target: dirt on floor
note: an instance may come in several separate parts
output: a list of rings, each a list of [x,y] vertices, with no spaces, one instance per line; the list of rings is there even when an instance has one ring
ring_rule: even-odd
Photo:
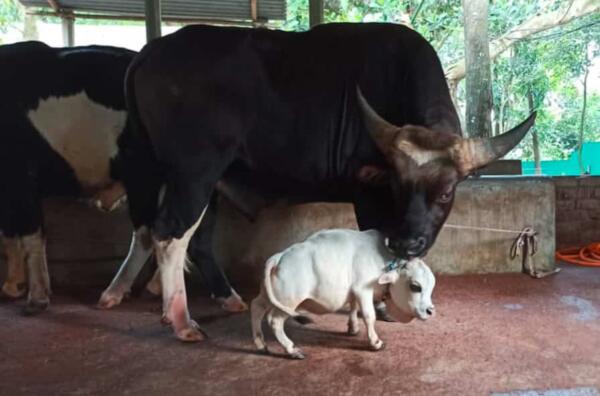
[[[197,296],[191,297],[191,313],[211,339],[197,344],[182,344],[173,337],[170,329],[160,325],[160,301],[145,299],[131,299],[111,311],[98,311],[93,306],[101,290],[56,290],[49,311],[36,317],[22,317],[19,312],[23,302],[0,302],[0,395],[343,395],[401,394],[406,395],[488,395],[495,392],[584,388],[593,393],[600,389],[600,269],[567,267],[557,275],[539,281],[519,274],[502,275],[439,277],[434,296],[437,313],[429,322],[414,321],[409,324],[377,322],[377,329],[387,348],[376,353],[369,350],[364,329],[355,337],[345,335],[347,317],[341,313],[315,317],[315,324],[304,326],[287,321],[288,336],[308,355],[304,361],[287,360],[267,329],[267,341],[275,357],[256,354],[251,338],[249,313],[227,315],[210,299]],[[244,293],[247,301],[254,297],[252,293]]]

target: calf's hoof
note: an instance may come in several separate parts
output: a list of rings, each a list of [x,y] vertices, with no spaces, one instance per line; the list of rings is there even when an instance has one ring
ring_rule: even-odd
[[[384,306],[376,306],[375,310],[376,314],[376,319],[380,321],[391,322],[396,322],[396,320],[387,312],[387,308]]]
[[[381,340],[376,340],[378,341],[373,344],[370,344],[371,350],[374,351],[379,351],[384,349],[385,345],[385,343]]]
[[[120,304],[122,301],[126,293],[118,293],[107,291],[102,293],[100,300],[97,302],[97,307],[104,310],[109,309]]]
[[[232,289],[231,290],[232,294],[228,297],[217,297],[216,300],[221,304],[221,308],[227,312],[236,313],[243,312],[248,310],[248,306],[238,294]]]
[[[31,316],[36,315],[47,310],[49,305],[49,300],[48,299],[44,300],[29,300],[23,309],[21,313],[25,316]]]
[[[293,352],[288,355],[291,359],[297,360],[301,360],[305,359],[305,355],[302,353],[300,349],[295,349]]]
[[[359,334],[359,329],[358,327],[354,328],[351,326],[349,326],[347,331],[347,335],[351,336],[355,336]]]
[[[178,339],[184,342],[197,342],[205,340],[207,337],[205,333],[203,333],[196,322],[191,319],[187,324],[187,325],[181,328],[175,330],[176,335]]]
[[[257,349],[258,354],[265,355],[269,355],[270,353],[269,349],[265,346],[266,347],[258,348]]]

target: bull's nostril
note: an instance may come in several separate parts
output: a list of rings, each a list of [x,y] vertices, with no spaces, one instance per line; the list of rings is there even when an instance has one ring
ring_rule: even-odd
[[[419,237],[417,240],[417,246],[422,249],[424,248],[426,244],[426,240],[425,237]]]
[[[431,316],[432,314],[433,316],[434,308],[435,307],[430,307],[426,309],[426,313]]]

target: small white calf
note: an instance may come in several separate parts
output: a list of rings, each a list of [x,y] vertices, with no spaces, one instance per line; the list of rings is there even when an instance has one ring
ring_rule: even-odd
[[[300,359],[304,357],[302,353],[284,333],[284,322],[290,316],[298,316],[296,309],[301,308],[314,313],[335,312],[349,303],[351,308],[348,326],[348,333],[355,336],[358,332],[358,309],[360,308],[367,330],[370,345],[373,350],[380,350],[384,345],[375,332],[375,315],[373,298],[389,297],[387,304],[389,313],[398,321],[407,322],[416,317],[425,320],[433,315],[434,307],[431,301],[431,294],[435,285],[435,277],[423,260],[415,259],[408,262],[395,259],[385,245],[383,236],[375,230],[362,232],[340,229],[321,231],[277,254],[267,260],[264,279],[259,296],[252,301],[251,310],[253,338],[258,350],[268,352],[261,329],[262,318],[267,314],[269,324],[278,340],[290,357]]]

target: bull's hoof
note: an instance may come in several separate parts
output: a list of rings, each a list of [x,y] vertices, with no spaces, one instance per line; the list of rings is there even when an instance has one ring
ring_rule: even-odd
[[[240,296],[234,293],[230,296],[226,298],[219,298],[218,300],[221,304],[222,309],[228,312],[235,313],[243,312],[249,309],[248,308],[247,304],[242,300]]]
[[[207,337],[205,333],[201,330],[196,322],[191,319],[186,326],[180,329],[175,331],[176,335],[178,339],[184,342],[197,342],[205,340]]]
[[[29,300],[23,309],[21,313],[25,316],[31,316],[36,315],[43,312],[47,310],[49,306],[49,300],[42,300],[38,301],[34,300]]]
[[[386,307],[382,306],[378,307],[376,306],[375,310],[376,314],[376,319],[380,321],[391,322],[396,322],[396,321],[387,311]]]
[[[291,359],[297,360],[301,360],[305,359],[305,355],[302,353],[300,349],[295,349],[293,352],[288,355]]]
[[[109,309],[120,304],[125,296],[126,293],[117,293],[108,291],[104,291],[101,297],[97,304],[97,308],[104,310]]]
[[[379,351],[384,349],[385,348],[385,344],[382,340],[378,340],[375,344],[371,344],[370,346],[372,351]]]

